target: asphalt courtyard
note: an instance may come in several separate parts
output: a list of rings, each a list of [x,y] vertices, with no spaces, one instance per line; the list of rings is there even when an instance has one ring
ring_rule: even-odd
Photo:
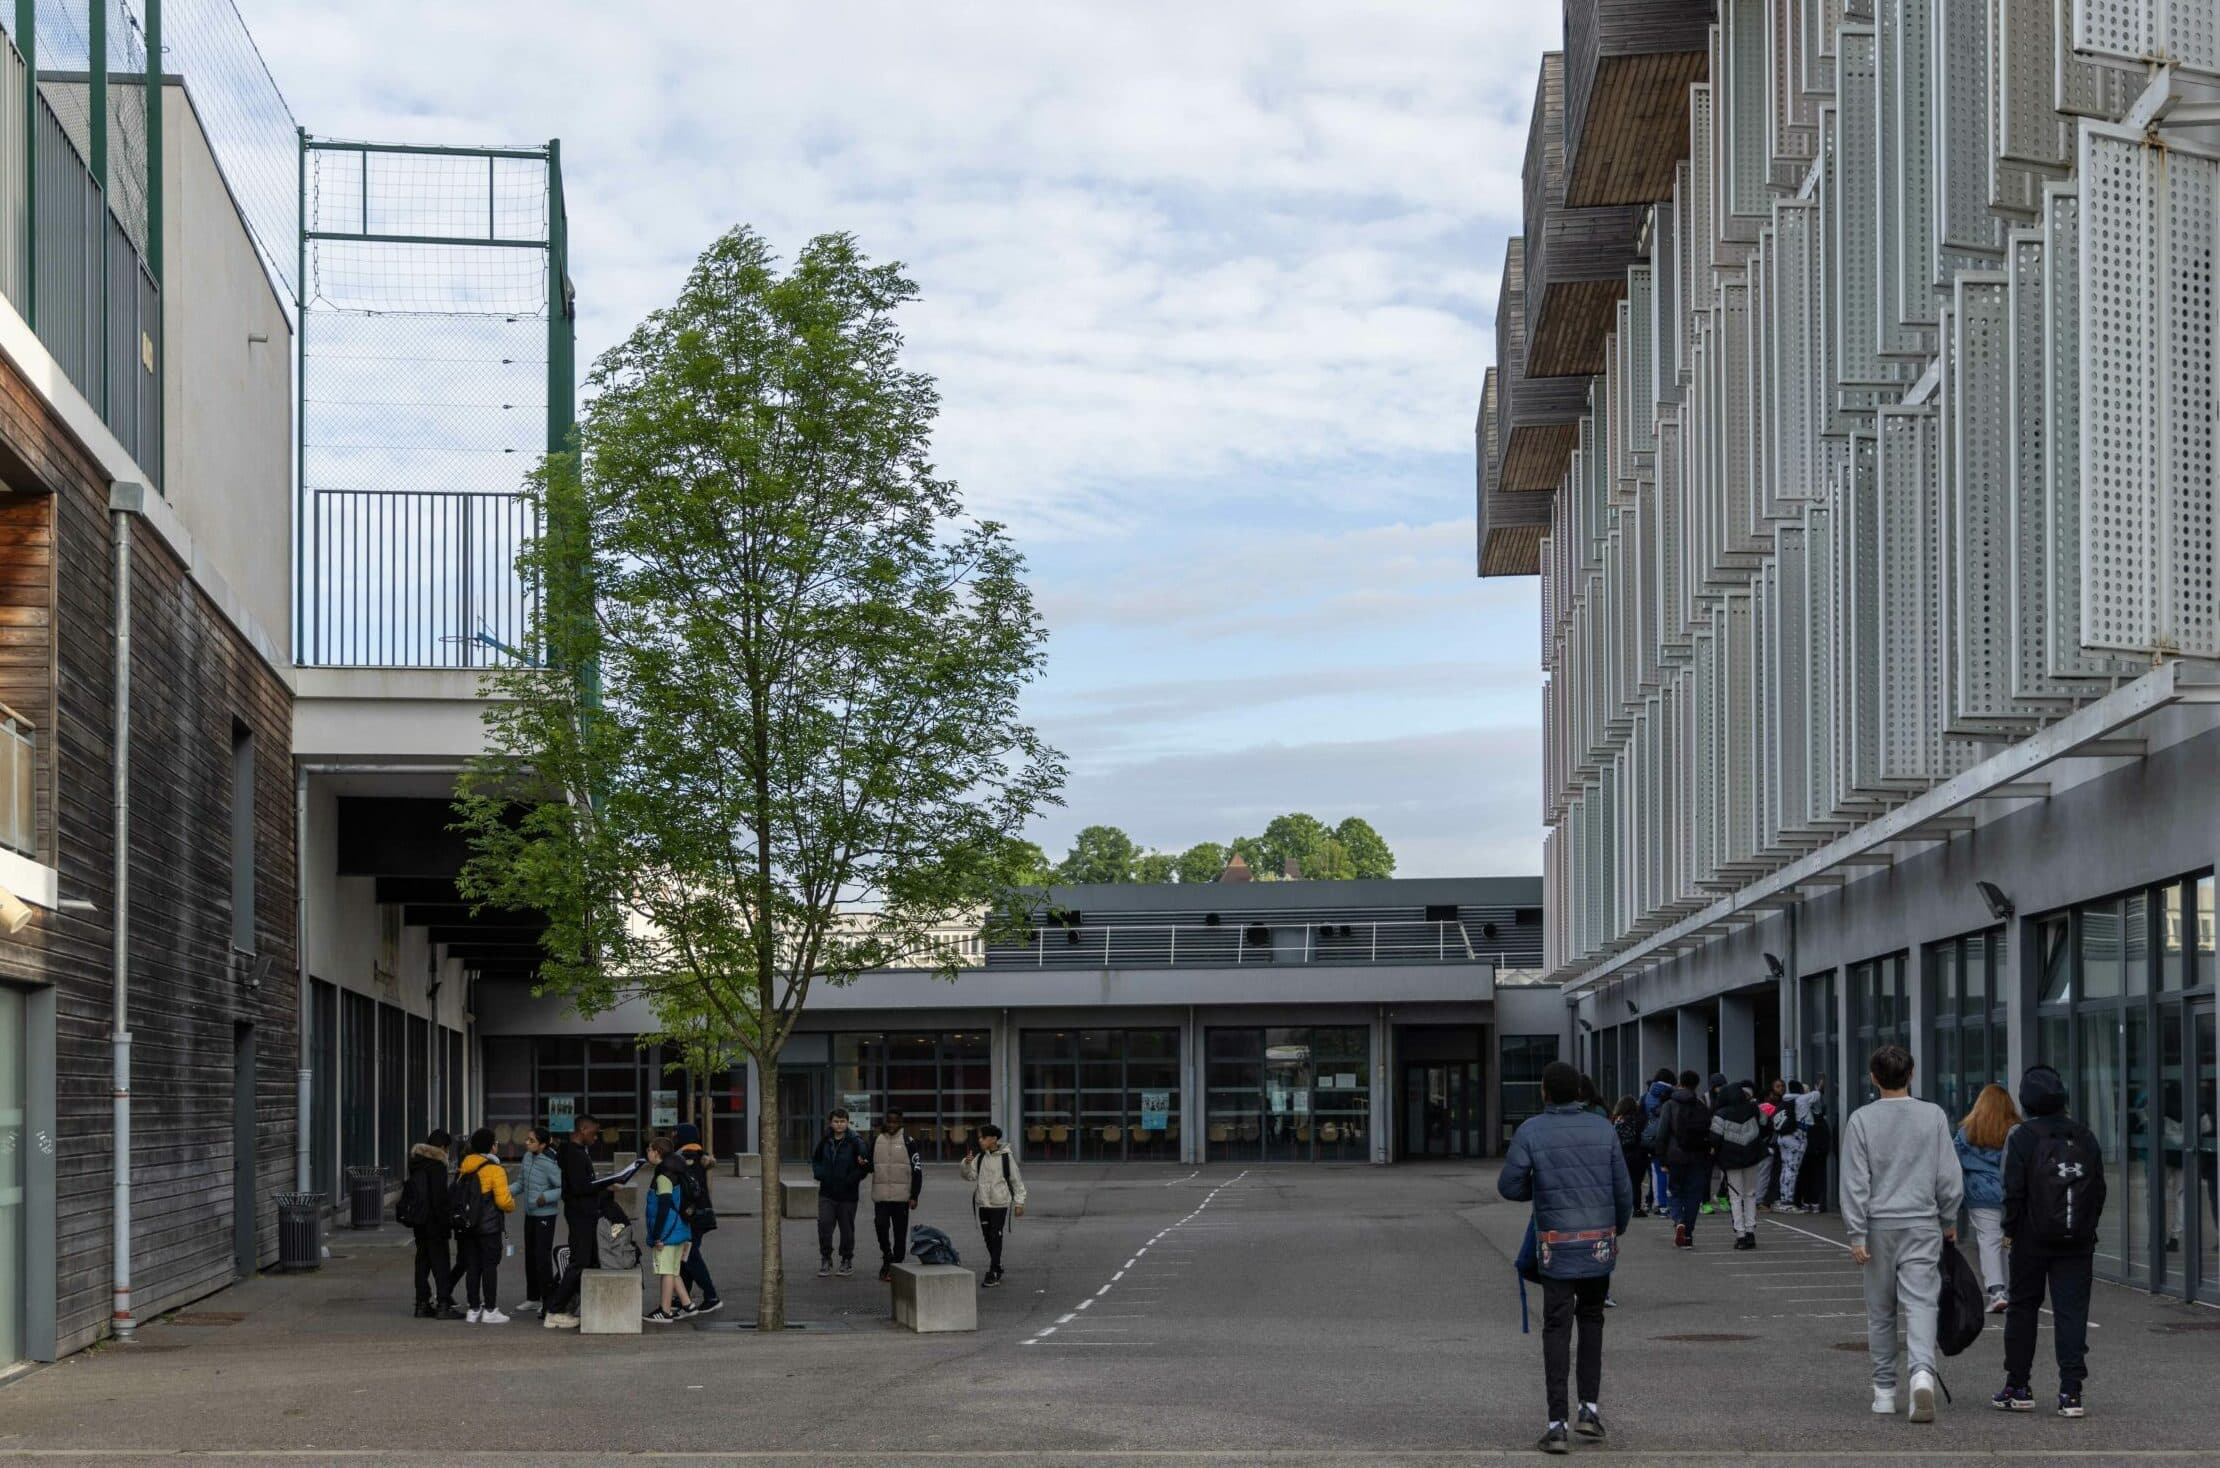
[[[1538,1336],[1522,1336],[1511,1259],[1525,1211],[1495,1198],[1493,1166],[1040,1168],[1032,1170],[1033,1204],[1009,1243],[1007,1287],[983,1294],[977,1335],[919,1337],[895,1330],[870,1267],[851,1281],[816,1281],[813,1226],[789,1224],[785,1250],[798,1329],[774,1338],[730,1327],[748,1314],[757,1220],[731,1217],[709,1252],[729,1302],[723,1316],[624,1338],[545,1331],[527,1316],[497,1329],[410,1319],[406,1248],[396,1229],[334,1237],[332,1263],[312,1276],[257,1278],[142,1330],[136,1344],[91,1351],[0,1385],[0,1461],[570,1465],[633,1460],[747,1464],[1037,1463],[1050,1465],[1457,1464],[1529,1458],[1542,1421]],[[1999,1330],[1944,1369],[1957,1398],[1931,1427],[1871,1416],[1859,1281],[1833,1216],[1765,1218],[1757,1252],[1733,1253],[1727,1228],[1707,1226],[1695,1251],[1676,1254],[1660,1221],[1635,1223],[1614,1288],[1603,1399],[1611,1443],[1579,1452],[1624,1463],[2220,1463],[2220,1313],[2098,1286],[2086,1420],[1995,1413],[1984,1404],[2001,1379]],[[921,1215],[976,1251],[952,1169],[932,1170]],[[521,1296],[521,1270],[511,1261],[503,1294]],[[2039,1358],[2036,1391],[2052,1389],[2047,1358]]]

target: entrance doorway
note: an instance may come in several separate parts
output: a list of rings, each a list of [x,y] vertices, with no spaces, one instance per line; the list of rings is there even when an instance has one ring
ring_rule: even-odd
[[[2164,1235],[2154,1254],[2159,1263],[2156,1289],[2205,1303],[2220,1303],[2220,1166],[2215,1151],[2220,1135],[2220,1099],[2216,1099],[2215,1008],[2210,999],[2160,1008],[2161,1114],[2159,1120],[2162,1156],[2159,1227]]]
[[[831,1104],[826,1098],[827,1075],[823,1067],[780,1068],[777,1086],[782,1158],[788,1161],[804,1161],[809,1158],[824,1127]]]
[[[1402,1069],[1400,1093],[1404,1111],[1401,1132],[1403,1158],[1483,1156],[1483,1094],[1478,1060],[1457,1062],[1406,1061]]]

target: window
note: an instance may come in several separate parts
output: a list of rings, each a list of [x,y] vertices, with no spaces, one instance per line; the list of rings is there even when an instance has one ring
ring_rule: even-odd
[[[2000,927],[1930,945],[1925,953],[1932,1007],[1928,1074],[1914,1085],[1917,1092],[1940,1104],[1952,1119],[1965,1115],[1985,1084],[2008,1082],[2005,928]]]
[[[404,1055],[406,1014],[394,1005],[377,1005],[377,1084],[378,1088],[376,1157],[391,1179],[405,1177],[409,1150],[417,1139],[406,1136],[406,1095],[407,1075]]]
[[[1206,1037],[1207,1154],[1211,1160],[1322,1160],[1369,1157],[1371,1086],[1368,1026],[1210,1029]]]
[[[847,1032],[831,1035],[831,1105],[845,1106],[860,1126],[872,1126],[886,1109],[902,1109],[907,1131],[928,1160],[958,1160],[991,1114],[991,1036],[984,1030],[950,1032]]]
[[[341,1166],[345,1168],[377,1166],[375,1102],[377,1093],[376,1050],[377,1003],[370,996],[349,992],[344,994],[340,1046],[341,1098]]]
[[[253,733],[235,719],[232,734],[230,812],[230,860],[232,915],[231,947],[242,954],[256,953],[254,785],[256,764]]]
[[[338,1195],[338,1166],[334,1131],[336,1091],[339,1081],[339,993],[331,983],[311,979],[310,1025],[312,1078],[310,1119],[311,1186],[329,1199]]]
[[[1541,1111],[1544,1105],[1540,1088],[1543,1069],[1558,1058],[1558,1037],[1505,1035],[1500,1039],[1499,1065],[1500,1097],[1499,1112],[1502,1140],[1507,1143],[1520,1123]]]
[[[1859,1105],[1878,1098],[1867,1071],[1868,1058],[1882,1045],[1893,1044],[1910,1047],[1909,1007],[1907,1003],[1907,954],[1899,953],[1851,965],[1848,970],[1852,1017],[1854,1077],[1847,1078],[1842,1091]]]
[[[1824,973],[1802,977],[1800,1012],[1804,1031],[1801,1050],[1801,1079],[1808,1086],[1822,1078],[1832,1076],[1840,1065],[1840,1039],[1837,1010],[1837,974],[1831,970]]]
[[[1179,1157],[1183,1122],[1179,1067],[1180,1047],[1177,1029],[1049,1030],[1023,1032],[1020,1042],[1021,1102],[1020,1128],[1026,1156],[1050,1160],[1167,1160]]]

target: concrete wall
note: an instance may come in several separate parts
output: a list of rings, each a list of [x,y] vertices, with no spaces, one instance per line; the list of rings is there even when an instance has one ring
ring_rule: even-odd
[[[465,987],[460,964],[443,960],[437,1002],[425,999],[428,983],[426,934],[423,929],[403,927],[392,980],[380,979],[382,930],[374,877],[333,877],[337,859],[337,795],[328,782],[311,777],[303,871],[309,874],[303,890],[307,917],[306,966],[311,977],[366,995],[451,1028],[463,1028],[467,1017]]]
[[[290,326],[181,83],[173,80],[164,88],[164,438],[163,492],[192,536],[196,554],[227,582],[284,662],[291,655],[293,341]]]

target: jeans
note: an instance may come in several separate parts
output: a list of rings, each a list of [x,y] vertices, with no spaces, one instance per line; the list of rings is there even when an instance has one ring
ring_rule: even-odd
[[[585,1270],[598,1267],[598,1215],[593,1213],[570,1215],[567,1220],[570,1252],[566,1267],[546,1305],[549,1314],[575,1314],[582,1289],[582,1275]]]
[[[468,1303],[471,1309],[496,1309],[498,1269],[503,1256],[504,1240],[500,1233],[466,1235],[458,1240]]]
[[[1007,1207],[982,1207],[977,1208],[979,1222],[988,1252],[991,1274],[1000,1275],[1002,1268],[1002,1252],[1009,1211]]]
[[[1896,1338],[1901,1315],[1910,1372],[1934,1371],[1936,1362],[1937,1315],[1941,1291],[1942,1230],[1936,1222],[1880,1227],[1870,1229],[1865,1242],[1870,1257],[1864,1268],[1864,1287],[1868,1321],[1868,1341],[1875,1389],[1895,1391],[1900,1378]]]
[[[524,1237],[527,1301],[545,1304],[554,1283],[552,1259],[557,1218],[551,1214],[543,1216],[526,1216],[524,1228]]]
[[[1732,1227],[1737,1236],[1754,1235],[1757,1205],[1762,1185],[1763,1164],[1756,1166],[1726,1170],[1725,1175],[1730,1201]]]
[[[1991,1206],[1969,1206],[1966,1210],[1966,1218],[1977,1249],[1980,1267],[1986,1292],[1992,1294],[2006,1291],[2009,1285],[2002,1234],[2003,1208]]]
[[[2038,1317],[2047,1287],[2053,1319],[2060,1392],[2079,1393],[2086,1378],[2088,1315],[2092,1286],[2093,1256],[2089,1254],[2052,1254],[2026,1247],[2012,1249],[2009,1260],[2009,1304],[2005,1322],[2005,1363],[2008,1386],[2028,1387],[2036,1348]]]
[[[692,1302],[697,1306],[718,1300],[719,1294],[704,1258],[704,1241],[706,1233],[696,1236],[681,1262],[680,1277]]]
[[[888,1268],[906,1258],[911,1204],[906,1201],[874,1201],[874,1228],[882,1259],[882,1268]]]
[[[1700,1158],[1693,1161],[1673,1164],[1670,1169],[1671,1215],[1678,1223],[1685,1225],[1692,1239],[1710,1180],[1711,1162]]]
[[[1672,1215],[1671,1200],[1671,1176],[1668,1168],[1660,1162],[1652,1161],[1650,1165],[1652,1211]]]
[[[844,1263],[852,1262],[855,1250],[857,1198],[835,1199],[820,1195],[817,1224],[820,1259],[829,1261],[834,1257],[836,1229],[838,1234],[838,1255]]]
[[[1600,1400],[1605,1309],[1610,1283],[1609,1275],[1568,1281],[1544,1276],[1543,1281],[1543,1345],[1546,1395],[1550,1422],[1569,1420],[1566,1380],[1574,1322],[1578,1321],[1577,1389],[1583,1404]]]
[[[450,1249],[452,1234],[444,1227],[415,1230],[414,1286],[417,1305],[452,1305],[455,1278]]]

